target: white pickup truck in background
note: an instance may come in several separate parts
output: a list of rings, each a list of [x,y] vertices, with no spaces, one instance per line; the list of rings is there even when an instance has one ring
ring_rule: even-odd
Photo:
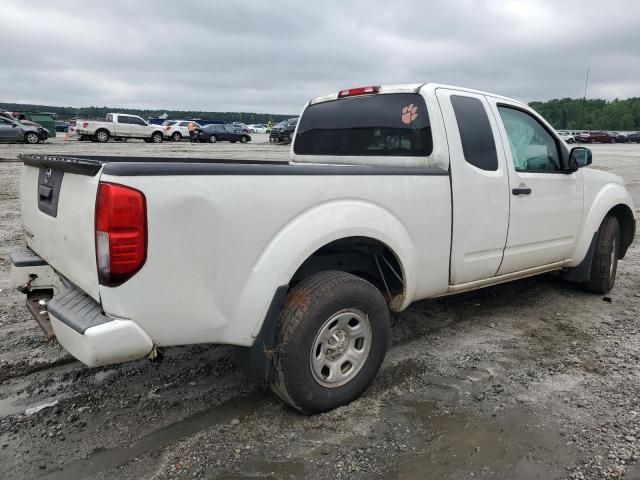
[[[164,138],[164,130],[162,126],[148,124],[145,120],[138,116],[126,114],[112,113],[108,113],[105,121],[76,120],[76,134],[87,136],[98,142],[104,143],[111,139],[124,139],[133,138],[142,139],[150,143],[161,143]]]
[[[233,344],[245,348],[241,359],[285,401],[306,414],[325,411],[354,400],[371,384],[384,358],[389,340],[389,310],[400,311],[416,300],[454,294],[556,270],[593,292],[602,293],[613,288],[618,260],[623,258],[635,235],[635,209],[620,177],[589,168],[592,153],[584,147],[569,148],[541,116],[521,102],[484,92],[434,84],[355,88],[312,100],[305,106],[296,131],[289,162],[244,162],[220,160],[42,156],[25,155],[20,189],[26,246],[12,254],[14,282],[27,296],[27,305],[39,322],[73,355],[91,367],[153,356],[161,347],[197,343]]]

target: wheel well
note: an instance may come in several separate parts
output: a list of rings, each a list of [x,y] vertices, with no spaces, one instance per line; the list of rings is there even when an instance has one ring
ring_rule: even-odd
[[[310,257],[306,259],[293,276],[290,283],[291,287],[310,275],[324,270],[337,270],[351,273],[368,281],[378,288],[388,302],[392,302],[393,299],[404,294],[404,272],[397,256],[388,246],[378,240],[367,237],[348,237],[331,242],[315,251]]]
[[[621,259],[624,257],[628,248],[632,242],[635,235],[636,223],[632,211],[627,205],[619,204],[612,208],[609,213],[615,215],[619,223],[621,232],[621,237],[619,257]]]

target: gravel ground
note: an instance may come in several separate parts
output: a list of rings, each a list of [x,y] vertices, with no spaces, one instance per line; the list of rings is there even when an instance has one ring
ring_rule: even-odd
[[[393,318],[393,345],[376,381],[361,399],[327,414],[305,417],[285,406],[270,393],[255,388],[235,369],[231,347],[200,345],[169,349],[161,365],[142,361],[90,370],[72,359],[55,341],[46,341],[9,280],[8,250],[21,242],[18,192],[19,162],[0,162],[0,479],[42,478],[51,479],[169,478],[412,479],[433,478],[570,479],[640,478],[640,325],[640,243],[636,241],[619,267],[616,288],[606,297],[588,294],[554,275],[546,275],[444,299],[419,302]],[[201,145],[133,143],[101,145],[55,140],[52,146],[0,146],[0,158],[10,159],[27,150],[39,151],[147,155],[170,151],[172,155],[202,155],[249,158],[286,158],[287,148],[266,143]],[[594,145],[594,166],[623,175],[636,203],[640,206],[640,147],[628,145]],[[33,414],[32,407],[50,405]]]

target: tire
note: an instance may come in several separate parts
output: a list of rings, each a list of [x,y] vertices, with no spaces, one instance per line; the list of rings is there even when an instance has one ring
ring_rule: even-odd
[[[216,135],[210,135],[209,138],[209,142],[211,143],[215,143],[217,142],[217,138]]]
[[[99,129],[95,134],[94,137],[97,142],[101,143],[105,143],[109,140],[109,136],[110,136],[108,131],[103,129]]]
[[[171,137],[171,138],[174,142],[178,142],[181,141],[182,137],[183,136],[179,133],[181,132],[174,132]]]
[[[615,138],[612,138],[610,142],[610,143],[614,144],[618,142],[617,141]]]
[[[152,143],[156,143],[157,144],[162,143],[163,139],[163,134],[160,132],[154,132],[151,137],[151,139]]]
[[[381,293],[372,284],[357,276],[338,271],[326,271],[312,275],[301,282],[288,293],[280,318],[280,328],[274,364],[274,377],[271,384],[272,390],[284,401],[302,413],[312,414],[328,411],[351,402],[359,397],[374,379],[386,354],[390,330],[389,310]],[[352,361],[347,359],[347,355],[353,355]]]
[[[620,230],[619,223],[616,217],[612,215],[608,215],[603,221],[598,231],[598,240],[593,255],[591,271],[589,280],[583,284],[584,289],[592,293],[603,294],[609,292],[614,286],[617,269],[617,265],[620,241]]]
[[[575,143],[575,140],[571,138],[567,141],[568,144],[572,144]]]
[[[34,132],[28,132],[27,134],[26,132],[24,139],[25,143],[30,144],[36,144],[40,142],[40,138],[38,134]]]
[[[240,139],[240,143],[247,143],[248,139],[248,137],[246,136],[242,136]]]

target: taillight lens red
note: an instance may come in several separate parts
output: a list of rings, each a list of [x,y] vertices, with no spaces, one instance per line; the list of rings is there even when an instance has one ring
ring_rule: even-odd
[[[169,131],[171,128],[171,126],[166,126],[164,130],[167,131]]]
[[[380,90],[380,86],[367,86],[365,87],[361,87],[343,90],[339,91],[338,97],[341,98],[351,96],[374,94],[378,94]]]
[[[83,128],[87,128],[89,125],[89,123],[87,122],[83,122]]]
[[[96,259],[100,285],[115,286],[122,284],[140,270],[146,260],[147,231],[146,210],[146,201],[144,195],[139,191],[131,188],[116,184],[101,182],[98,188],[95,216],[95,227]]]

